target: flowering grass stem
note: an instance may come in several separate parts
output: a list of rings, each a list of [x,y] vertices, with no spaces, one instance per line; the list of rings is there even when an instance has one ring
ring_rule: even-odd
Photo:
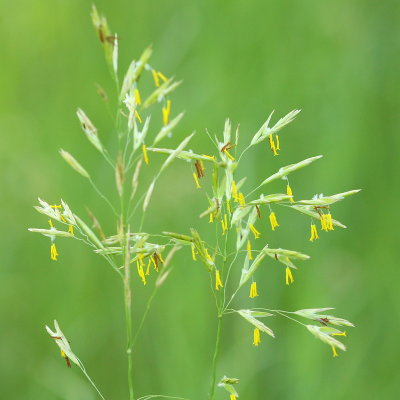
[[[267,141],[274,157],[279,155],[281,142],[277,133],[295,118],[300,110],[293,110],[269,127],[272,113],[244,150],[239,152],[239,126],[233,138],[231,122],[226,120],[222,136],[214,138],[206,131],[217,152],[212,156],[186,150],[193,133],[183,139],[176,148],[153,148],[163,139],[172,134],[183,113],[170,120],[171,102],[169,95],[180,84],[148,64],[152,51],[151,47],[146,48],[140,58],[132,61],[120,87],[118,73],[118,37],[112,33],[105,18],[92,6],[92,19],[107,61],[116,91],[115,138],[117,152],[113,158],[103,144],[97,129],[82,109],[76,111],[83,130],[89,141],[102,155],[114,173],[119,207],[115,207],[106,195],[99,189],[83,166],[69,153],[61,149],[60,154],[77,173],[88,179],[95,192],[108,204],[115,218],[116,232],[109,236],[105,235],[97,218],[91,212],[92,228],[76,215],[63,200],[56,204],[50,204],[40,199],[36,210],[50,218],[47,229],[30,228],[50,239],[50,259],[56,262],[58,253],[55,241],[60,237],[74,238],[88,245],[92,251],[102,256],[121,277],[123,294],[126,331],[127,383],[130,400],[135,400],[134,369],[140,365],[133,356],[133,351],[159,288],[171,273],[173,266],[169,265],[174,252],[184,247],[189,248],[193,259],[202,263],[209,276],[211,291],[215,299],[217,322],[214,352],[212,358],[209,400],[215,400],[217,386],[225,389],[230,395],[230,400],[235,400],[240,396],[234,386],[240,380],[224,376],[217,385],[217,371],[224,315],[235,313],[248,322],[253,331],[253,346],[262,344],[261,335],[275,336],[274,332],[260,318],[278,315],[302,325],[317,338],[331,346],[334,358],[338,355],[336,349],[347,350],[335,336],[347,336],[335,326],[354,326],[351,322],[325,313],[329,308],[316,308],[290,312],[263,308],[233,309],[229,308],[241,288],[250,284],[250,298],[259,297],[254,273],[266,259],[281,268],[287,287],[294,282],[292,271],[297,270],[297,261],[308,260],[309,256],[293,250],[272,247],[263,239],[254,242],[264,234],[255,227],[262,214],[261,207],[269,207],[269,219],[272,231],[279,227],[277,215],[270,204],[291,208],[311,218],[311,242],[319,238],[316,221],[320,222],[323,232],[333,231],[335,227],[347,228],[332,217],[330,206],[359,190],[349,191],[330,196],[316,195],[310,200],[297,200],[296,190],[293,191],[286,176],[322,157],[316,156],[281,168],[252,190],[245,188],[246,177],[238,178],[239,164],[252,145]],[[212,194],[207,195],[207,210],[201,214],[215,224],[215,241],[210,246],[191,225],[190,234],[167,232],[163,235],[156,235],[143,231],[145,217],[155,189],[162,172],[176,159],[189,161],[193,178],[198,189],[205,183],[202,179],[211,169]],[[148,299],[137,328],[133,330],[133,315],[132,286],[134,277],[145,285],[154,282],[154,287]],[[86,372],[82,364],[72,351],[68,341],[55,321],[56,333],[46,326],[48,332],[59,348],[69,367],[73,363],[79,366],[91,384],[103,400],[103,396]],[[147,151],[169,155],[151,179],[149,186],[136,198],[142,165],[151,162]],[[284,178],[286,187],[280,193],[263,195],[249,202],[248,198],[269,182]],[[155,86],[142,103],[138,85],[142,73],[152,75]],[[157,103],[161,106],[162,126],[155,138],[148,137],[154,132],[149,107]],[[136,400],[157,398],[186,400],[180,397],[160,395],[145,395]],[[299,321],[296,316],[311,320],[313,325],[307,325]],[[162,253],[168,246],[173,246],[164,260]],[[103,98],[110,113],[108,98],[103,90]],[[132,277],[132,264],[136,265],[137,273]],[[252,248],[262,241],[262,248]],[[138,230],[131,231],[133,223]],[[160,243],[155,237],[163,238]]]

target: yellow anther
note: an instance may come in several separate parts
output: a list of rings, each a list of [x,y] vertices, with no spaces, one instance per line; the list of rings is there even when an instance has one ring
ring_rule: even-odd
[[[294,203],[293,194],[292,190],[289,184],[287,184],[287,189],[286,191],[288,196],[292,196],[289,201],[292,203]]]
[[[193,243],[191,246],[192,259],[195,261],[197,260],[196,255],[195,245]]]
[[[228,225],[227,216],[228,215],[224,214],[224,218],[221,220],[221,224],[223,232],[224,235],[226,233],[228,229]]]
[[[239,202],[238,191],[237,186],[235,181],[233,179],[232,184],[231,190],[232,196],[235,202]]]
[[[153,77],[154,81],[156,87],[159,87],[160,85],[160,81],[158,73],[153,69],[152,72]]]
[[[134,93],[135,99],[135,101],[137,105],[141,105],[141,98],[140,93],[138,89],[135,89]]]
[[[273,212],[271,212],[269,216],[269,218],[272,230],[274,231],[276,227],[280,226],[279,225],[277,221],[276,214]]]
[[[254,226],[255,225],[249,224],[249,228],[253,234],[255,239],[259,238],[261,234],[260,233]]]
[[[259,328],[254,328],[253,335],[253,343],[256,347],[257,346],[261,343],[260,332]]]
[[[280,146],[279,137],[278,135],[275,135],[276,143],[276,150],[280,150]]]
[[[193,174],[193,176],[196,186],[197,189],[201,188],[197,175],[194,171]]]
[[[215,159],[215,157],[214,156],[210,156],[208,155],[202,154],[202,157],[204,157],[210,160],[214,161]]]
[[[137,110],[135,108],[135,115],[139,122],[140,123],[142,123],[142,120]]]
[[[215,286],[216,290],[219,290],[220,287],[223,287],[222,281],[220,275],[220,273],[218,269],[216,269],[215,278]]]
[[[236,159],[227,151],[229,150],[224,150],[224,154],[230,159],[233,161]]]
[[[251,286],[250,287],[250,293],[249,297],[252,298],[254,298],[258,296],[257,287],[256,282],[252,282]]]
[[[313,242],[315,240],[319,238],[319,237],[316,225],[315,224],[311,224],[311,235],[309,240]]]
[[[320,215],[321,229],[327,232],[328,230],[327,222],[326,219],[326,215],[324,214],[322,214]]]
[[[168,80],[165,76],[164,74],[159,71],[157,73],[158,77],[159,77],[165,82],[169,81]]]
[[[209,262],[213,263],[213,260],[208,251],[208,249],[205,249],[205,253],[206,257],[207,258]]]
[[[329,231],[330,230],[334,230],[332,217],[330,213],[328,213],[328,215],[327,213],[325,217],[326,219],[326,225]]]
[[[253,260],[252,251],[251,244],[250,240],[248,240],[247,245],[247,255],[249,260]]]
[[[269,135],[269,143],[270,147],[274,154],[274,156],[277,156],[278,154],[276,146],[272,135]]]
[[[56,261],[59,254],[58,255],[57,249],[55,243],[52,243],[51,246],[50,252],[51,256],[51,260]]]
[[[166,107],[164,107],[162,108],[163,122],[164,125],[167,125],[169,121],[169,117],[171,109],[171,100],[168,100],[167,103]]]
[[[292,274],[291,269],[290,267],[286,267],[285,276],[286,285],[292,284],[294,281],[293,275]]]
[[[143,156],[144,160],[147,165],[149,164],[149,160],[146,146],[147,145],[143,144],[142,147]]]
[[[151,261],[152,261],[150,256],[148,263],[147,264],[145,275],[147,276],[150,275],[150,271]]]
[[[333,333],[332,336],[342,336],[346,337],[347,335],[346,336],[346,331],[342,331],[344,332]]]
[[[157,270],[158,272],[158,266],[155,260],[155,255],[151,255],[153,256],[150,256],[150,259],[156,271]]]
[[[146,285],[147,282],[146,279],[144,271],[143,266],[139,261],[138,259],[137,261],[137,270],[138,274],[141,279],[143,284]]]

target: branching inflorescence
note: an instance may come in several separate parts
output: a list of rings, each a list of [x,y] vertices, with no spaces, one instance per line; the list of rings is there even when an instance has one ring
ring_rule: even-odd
[[[171,94],[180,84],[148,64],[153,50],[148,47],[138,60],[131,63],[120,86],[118,75],[118,36],[112,34],[105,18],[93,6],[92,19],[116,87],[117,99],[115,122],[119,151],[112,155],[99,138],[97,129],[82,109],[78,109],[77,114],[84,133],[89,141],[114,171],[119,204],[113,204],[107,195],[101,192],[87,170],[68,151],[60,150],[61,156],[74,170],[86,179],[101,199],[105,201],[116,220],[117,230],[111,237],[105,235],[97,218],[89,211],[90,225],[72,211],[62,199],[59,204],[50,204],[40,199],[36,210],[48,217],[49,227],[44,229],[29,229],[50,238],[50,257],[55,261],[60,257],[55,243],[62,237],[76,239],[83,242],[107,261],[121,279],[124,294],[127,346],[129,399],[135,399],[133,377],[133,349],[155,294],[172,270],[171,260],[176,251],[188,247],[194,261],[202,262],[209,277],[217,311],[217,334],[212,366],[209,399],[214,399],[216,386],[226,388],[231,400],[237,399],[239,395],[235,387],[239,379],[223,377],[217,385],[216,376],[222,321],[226,315],[237,315],[249,323],[253,330],[253,345],[258,346],[264,333],[274,338],[274,332],[262,321],[272,316],[281,316],[301,324],[316,337],[330,346],[334,357],[346,347],[338,339],[347,334],[340,327],[353,327],[352,322],[326,314],[329,308],[306,309],[293,312],[263,308],[233,309],[239,290],[247,288],[251,299],[258,296],[256,273],[266,258],[280,266],[286,285],[293,284],[298,261],[308,260],[309,256],[300,252],[281,248],[271,248],[265,242],[257,248],[261,234],[257,227],[263,214],[267,212],[271,231],[280,227],[276,209],[280,205],[310,217],[310,242],[319,239],[318,229],[328,232],[337,227],[346,228],[343,224],[331,217],[331,205],[359,191],[355,190],[330,196],[316,195],[311,200],[296,200],[288,178],[290,174],[318,160],[323,156],[315,156],[281,168],[252,189],[245,191],[245,179],[238,178],[244,155],[253,146],[266,141],[273,156],[278,156],[280,149],[279,131],[295,119],[300,110],[294,110],[271,125],[272,113],[244,150],[239,152],[239,128],[233,134],[230,121],[226,120],[222,138],[208,136],[215,147],[215,155],[196,153],[186,148],[194,134],[185,137],[176,148],[160,148],[158,144],[171,135],[182,118],[183,112],[171,118]],[[211,177],[211,192],[207,195],[208,207],[200,216],[208,219],[216,234],[214,244],[206,243],[196,229],[192,228],[188,234],[165,232],[154,234],[144,232],[143,227],[145,214],[151,200],[154,188],[165,169],[176,160],[184,160],[191,164],[195,188],[200,189],[207,172]],[[143,317],[135,329],[132,320],[132,281],[136,276],[145,286],[151,273],[157,274]],[[55,331],[46,326],[47,331],[55,341],[68,365],[77,364],[102,398],[104,398],[87,373],[82,363],[72,351],[56,320]],[[139,179],[143,164],[149,164],[150,154],[161,154],[167,157],[144,192],[139,194]],[[157,104],[161,105],[162,126],[157,129],[150,126],[150,109]],[[273,180],[284,180],[283,193],[261,194],[262,190]],[[146,98],[139,88],[139,79],[146,79],[146,73],[156,87]],[[107,94],[99,86],[99,93],[109,107]],[[140,398],[178,398],[159,395],[149,395]]]

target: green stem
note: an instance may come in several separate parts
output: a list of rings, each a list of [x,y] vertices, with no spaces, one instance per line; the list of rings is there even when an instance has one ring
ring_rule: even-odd
[[[98,195],[109,205],[115,216],[119,216],[118,215],[114,207],[107,197],[103,194],[90,177],[89,180],[89,181],[92,186],[95,190]]]
[[[126,352],[128,360],[128,369],[127,373],[129,393],[129,400],[134,400],[133,379],[133,354],[132,356],[133,343],[132,308],[131,278],[130,271],[130,244],[129,227],[126,226],[126,211],[124,199],[124,190],[120,195],[120,211],[121,213],[120,222],[122,226],[122,236],[124,275],[123,281],[124,287],[124,302],[125,310],[126,332],[126,338],[127,342],[126,347]]]
[[[158,290],[158,286],[155,286],[155,287],[149,299],[148,300],[145,311],[144,312],[142,318],[134,336],[132,344],[132,348],[134,348],[136,342],[141,331],[148,313],[151,307],[152,302]]]
[[[218,318],[217,333],[214,353],[212,367],[212,379],[210,391],[210,395],[209,400],[214,400],[215,396],[216,376],[217,362],[219,351],[220,339],[221,335],[222,315],[220,314],[219,313]]]
[[[97,387],[88,374],[83,366],[80,367],[82,371],[90,383],[94,388],[101,398],[101,399],[105,400],[104,396],[101,393]]]
[[[125,314],[126,320],[127,342],[127,349],[126,349],[128,360],[128,376],[129,398],[130,400],[134,400],[133,383],[133,368],[132,345],[132,326],[131,309],[131,305],[130,288],[127,290],[125,287]]]
[[[133,361],[132,350],[133,346],[132,333],[132,298],[130,286],[130,269],[129,265],[130,257],[129,251],[125,256],[125,260],[128,260],[128,262],[125,261],[124,274],[124,301],[125,309],[126,331],[127,343],[126,348],[126,352],[128,360],[128,378],[129,396],[129,400],[134,400],[133,381]],[[129,247],[129,240],[128,245]]]

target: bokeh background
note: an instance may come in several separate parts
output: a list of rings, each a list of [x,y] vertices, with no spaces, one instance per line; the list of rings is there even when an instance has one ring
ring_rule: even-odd
[[[398,213],[395,207],[399,194],[399,5],[397,1],[339,0],[334,2],[303,0],[234,0],[96,1],[120,37],[121,71],[151,42],[155,48],[152,63],[168,75],[185,80],[173,98],[173,113],[185,109],[186,115],[169,146],[194,130],[198,132],[191,146],[207,153],[211,149],[204,129],[220,134],[226,116],[241,124],[242,141],[250,139],[272,110],[280,117],[296,107],[303,110],[295,122],[281,132],[282,154],[274,159],[264,144],[248,153],[241,175],[248,176],[248,188],[282,166],[321,153],[325,158],[290,178],[296,198],[308,198],[316,193],[330,194],[361,187],[363,192],[335,206],[332,213],[350,228],[326,234],[315,244],[308,242],[309,219],[283,209],[277,210],[281,227],[272,235],[264,218],[263,239],[273,245],[305,251],[313,257],[295,274],[296,284],[286,288],[282,271],[268,264],[256,276],[261,294],[252,304],[289,310],[333,306],[336,314],[356,322],[347,339],[348,351],[333,360],[330,349],[294,323],[276,318],[269,322],[278,338],[264,337],[259,349],[252,346],[252,329],[238,318],[228,317],[223,328],[223,346],[217,374],[240,378],[239,392],[244,399],[377,399],[398,399],[399,322],[398,269]],[[0,399],[96,399],[96,395],[77,369],[68,370],[43,328],[57,317],[77,353],[108,400],[127,398],[123,349],[125,340],[120,281],[105,263],[81,244],[66,240],[59,242],[60,259],[56,264],[49,259],[49,243],[45,238],[28,233],[27,228],[45,226],[47,220],[32,209],[38,196],[55,203],[62,197],[82,216],[87,205],[100,217],[107,232],[113,233],[114,224],[101,201],[58,155],[60,146],[70,151],[83,163],[104,190],[114,191],[113,176],[84,138],[74,113],[79,105],[94,119],[104,142],[114,143],[112,126],[94,86],[95,81],[112,93],[112,86],[89,15],[91,0],[0,1],[0,133],[0,200],[2,235],[0,246]],[[215,334],[215,311],[205,270],[184,251],[175,259],[176,269],[157,296],[135,353],[137,394],[161,393],[199,400],[206,399]],[[196,225],[207,238],[207,225],[197,217],[206,206],[205,192],[195,190],[189,164],[178,162],[163,177],[146,222],[146,230],[186,231]],[[135,284],[135,318],[139,318],[150,289]],[[250,306],[246,291],[235,306]],[[218,388],[217,399],[227,399],[228,395]],[[271,192],[283,190],[279,182],[270,188]]]

